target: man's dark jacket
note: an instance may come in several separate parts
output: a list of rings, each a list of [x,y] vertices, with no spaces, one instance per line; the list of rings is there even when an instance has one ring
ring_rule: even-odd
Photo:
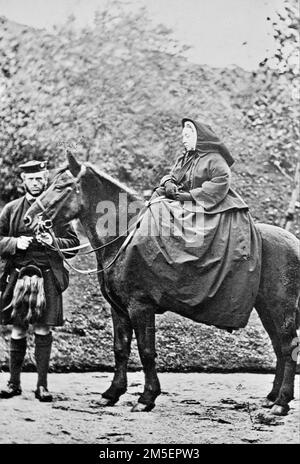
[[[68,287],[68,272],[65,268],[62,259],[58,253],[35,241],[24,251],[17,249],[17,238],[21,236],[33,236],[32,231],[28,230],[24,223],[24,217],[30,206],[28,199],[24,196],[7,204],[0,215],[0,257],[6,261],[5,266],[4,273],[1,280],[1,286],[0,291],[4,291],[9,275],[17,268],[31,264],[35,264],[42,269],[51,269],[52,280],[55,285],[55,293],[60,294]],[[56,237],[58,246],[62,249],[75,247],[79,245],[79,240],[73,228],[70,224],[65,224],[53,229]],[[71,253],[68,252],[67,258],[74,256],[77,252]]]

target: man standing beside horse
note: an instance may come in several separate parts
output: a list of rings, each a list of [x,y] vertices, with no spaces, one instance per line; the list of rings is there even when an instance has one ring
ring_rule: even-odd
[[[0,283],[0,322],[4,325],[12,324],[12,330],[10,344],[10,377],[7,387],[0,391],[0,398],[9,398],[22,394],[20,376],[27,346],[27,332],[29,324],[33,325],[35,336],[35,356],[38,378],[35,393],[36,398],[43,402],[52,401],[52,394],[48,391],[47,380],[52,342],[51,326],[61,326],[63,322],[62,292],[68,287],[68,273],[63,264],[63,257],[51,248],[54,239],[60,249],[73,248],[79,246],[79,241],[75,232],[71,225],[63,223],[53,229],[53,234],[43,227],[35,233],[26,227],[24,223],[24,217],[27,211],[34,201],[38,199],[47,187],[48,177],[46,162],[32,161],[20,166],[22,179],[26,193],[22,197],[7,204],[0,215],[0,255],[6,262],[4,271]],[[68,252],[68,258],[74,256],[77,252]]]

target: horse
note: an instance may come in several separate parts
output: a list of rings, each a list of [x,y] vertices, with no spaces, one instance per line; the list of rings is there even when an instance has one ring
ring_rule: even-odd
[[[79,163],[72,153],[67,153],[67,166],[59,170],[53,182],[43,194],[31,206],[27,212],[25,222],[33,230],[41,219],[57,223],[61,220],[67,222],[77,218],[82,224],[91,245],[96,254],[98,279],[103,294],[111,306],[114,335],[114,346],[115,368],[111,386],[103,393],[98,403],[102,407],[114,405],[127,390],[127,368],[133,332],[136,336],[139,354],[145,376],[144,389],[132,408],[134,412],[149,411],[155,406],[155,401],[161,391],[155,363],[155,315],[164,312],[164,308],[156,308],[143,292],[141,285],[134,294],[119,286],[119,277],[123,263],[121,251],[128,239],[128,232],[113,238],[114,234],[103,237],[99,228],[99,203],[104,204],[112,202],[115,206],[115,216],[117,228],[124,216],[129,214],[127,209],[119,203],[119,193],[125,193],[129,201],[134,202],[142,209],[145,202],[134,191],[89,163]],[[276,356],[276,366],[274,382],[271,391],[263,401],[262,406],[270,409],[273,415],[287,415],[289,408],[289,403],[294,397],[294,384],[296,368],[295,350],[298,344],[297,333],[299,326],[300,267],[299,240],[291,233],[276,226],[264,224],[256,224],[262,239],[262,257],[260,283],[254,306],[271,340]]]

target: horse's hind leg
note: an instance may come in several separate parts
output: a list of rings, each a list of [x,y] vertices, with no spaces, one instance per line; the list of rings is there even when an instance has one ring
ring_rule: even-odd
[[[276,357],[276,362],[275,377],[273,383],[273,387],[271,391],[267,396],[265,400],[262,405],[263,407],[270,408],[273,406],[279,394],[283,379],[284,375],[284,369],[285,363],[281,348],[281,344],[279,335],[277,333],[276,328],[268,312],[267,305],[265,305],[263,301],[257,300],[256,303],[256,309],[258,313],[263,325],[269,336],[271,340]]]
[[[115,373],[110,387],[102,395],[102,399],[97,403],[103,406],[110,406],[115,404],[119,400],[120,396],[126,392],[127,388],[127,368],[131,345],[132,335],[133,330],[130,319],[126,313],[123,313],[111,307],[114,331],[114,344],[115,366]]]
[[[296,364],[297,360],[293,357],[293,352],[298,343],[297,339],[296,324],[296,312],[297,310],[295,304],[285,302],[285,307],[283,303],[283,310],[287,309],[283,313],[283,321],[281,321],[280,328],[281,348],[284,361],[284,373],[282,382],[279,393],[272,408],[271,412],[276,415],[283,415],[287,414],[289,407],[288,403],[294,398],[294,385],[296,369]]]
[[[294,383],[296,368],[296,361],[293,357],[292,354],[297,342],[296,321],[296,310],[295,303],[288,299],[284,301],[277,302],[272,305],[270,303],[266,304],[258,303],[256,307],[263,323],[271,338],[272,342],[277,358],[276,373],[272,390],[266,398],[271,402],[264,405],[272,408],[271,412],[276,415],[285,415],[289,409],[288,403],[294,398]]]
[[[145,305],[139,302],[134,301],[129,307],[128,311],[135,331],[140,358],[142,363],[145,377],[145,383],[144,390],[138,400],[138,403],[133,407],[132,411],[136,412],[143,411],[149,411],[154,408],[156,397],[161,393],[159,380],[157,375],[155,361],[156,356],[155,345],[155,313],[153,307],[150,305]]]

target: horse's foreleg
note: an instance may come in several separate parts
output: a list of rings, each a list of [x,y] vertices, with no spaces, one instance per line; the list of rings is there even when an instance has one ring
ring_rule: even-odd
[[[157,375],[155,361],[156,354],[155,347],[155,313],[153,308],[149,305],[145,305],[135,302],[129,306],[129,313],[136,335],[139,353],[145,376],[145,383],[144,390],[138,400],[138,404],[135,405],[132,410],[136,412],[139,411],[149,411],[154,408],[156,397],[161,393],[159,380]]]
[[[104,406],[107,405],[112,406],[119,400],[120,396],[126,392],[127,388],[127,368],[130,352],[133,329],[128,315],[121,313],[112,307],[111,307],[114,331],[114,344],[115,366],[115,373],[110,387],[102,395],[102,400],[98,403]]]

